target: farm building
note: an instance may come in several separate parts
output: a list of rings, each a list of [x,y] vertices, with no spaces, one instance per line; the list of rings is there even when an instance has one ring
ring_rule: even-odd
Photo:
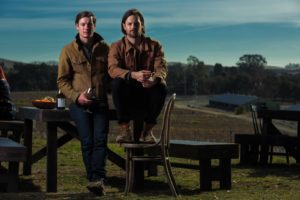
[[[292,105],[285,109],[286,110],[296,111],[300,111],[300,104],[294,104],[296,105]]]
[[[238,107],[246,107],[246,106],[251,104],[252,103],[256,103],[258,99],[256,96],[242,95],[241,95],[226,93],[227,94],[216,95],[210,98],[209,101],[209,106],[214,107],[220,108],[228,110],[233,110]]]

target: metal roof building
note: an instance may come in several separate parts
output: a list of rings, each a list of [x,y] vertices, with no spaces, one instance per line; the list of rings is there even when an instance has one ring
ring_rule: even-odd
[[[209,99],[209,105],[213,107],[223,108],[224,109],[233,110],[237,107],[244,106],[246,106],[252,103],[256,103],[258,99],[256,96],[242,95],[240,95],[227,93],[226,94],[216,95]]]
[[[292,105],[285,109],[286,110],[296,111],[300,111],[300,104],[294,104],[296,105]]]

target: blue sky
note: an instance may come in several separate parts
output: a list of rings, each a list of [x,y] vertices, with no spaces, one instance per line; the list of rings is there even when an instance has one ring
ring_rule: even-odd
[[[109,44],[123,37],[120,28],[120,23],[123,13],[129,8],[137,8],[144,14],[146,26],[146,34],[160,41],[164,48],[167,61],[177,61],[185,63],[188,56],[192,55],[207,64],[221,63],[225,66],[233,66],[243,54],[260,54],[265,57],[269,65],[282,67],[290,63],[300,63],[300,0],[183,0],[133,0],[129,1],[121,0],[10,0],[1,0],[0,9],[0,58],[3,58],[25,62],[57,60],[62,47],[73,39],[76,33],[74,22],[75,15],[82,10],[89,10],[95,13],[97,20],[97,32],[101,34]]]

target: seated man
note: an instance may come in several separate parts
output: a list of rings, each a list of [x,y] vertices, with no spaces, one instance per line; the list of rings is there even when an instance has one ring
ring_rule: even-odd
[[[141,110],[145,113],[143,130],[140,136],[140,141],[151,140],[152,137],[146,137],[152,135],[152,128],[155,126],[157,117],[160,113],[164,103],[167,92],[166,81],[167,71],[166,62],[164,58],[164,53],[162,47],[159,42],[154,40],[149,37],[144,36],[145,30],[144,23],[144,19],[141,13],[135,9],[130,9],[123,16],[121,24],[121,29],[125,36],[118,41],[112,44],[109,54],[108,61],[109,74],[114,79],[112,83],[112,91],[113,101],[116,107],[118,120],[121,130],[121,134],[117,136],[116,140],[118,143],[131,141],[131,131],[129,125],[130,118],[132,110]]]
[[[3,120],[10,120],[15,118],[16,110],[15,106],[11,99],[10,92],[10,88],[8,83],[6,79],[6,77],[1,65],[0,66],[0,106],[0,119]]]

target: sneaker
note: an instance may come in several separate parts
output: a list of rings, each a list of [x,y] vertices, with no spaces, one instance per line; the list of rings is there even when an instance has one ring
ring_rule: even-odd
[[[104,181],[102,180],[97,181],[89,182],[88,186],[87,184],[87,189],[91,192],[97,195],[101,196],[106,194],[105,190]]]
[[[139,139],[140,142],[145,143],[155,143],[157,140],[158,139],[154,136],[152,131],[151,130],[149,134],[149,132],[145,134],[143,133],[142,133],[140,138]]]
[[[124,135],[126,134],[121,134],[116,137],[116,142],[119,143],[131,142],[132,140],[131,135],[128,134]]]
[[[116,142],[118,143],[131,142],[132,140],[132,136],[131,136],[132,134],[130,128],[128,124],[124,124],[126,125],[121,125],[120,127],[121,131],[120,129],[121,134],[116,137]]]

